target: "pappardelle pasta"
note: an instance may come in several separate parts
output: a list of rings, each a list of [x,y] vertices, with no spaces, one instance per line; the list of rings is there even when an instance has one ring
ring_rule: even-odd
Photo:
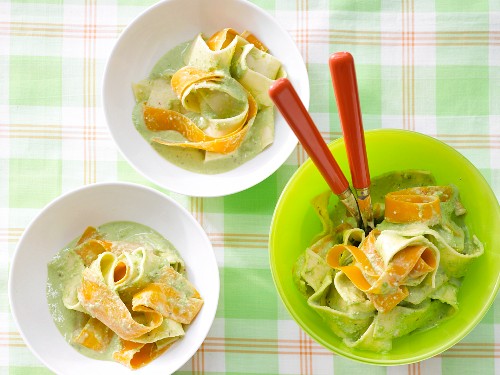
[[[324,229],[294,264],[293,277],[298,289],[306,296],[308,305],[320,315],[331,330],[349,347],[376,352],[391,351],[393,339],[418,331],[427,329],[452,316],[459,308],[457,297],[461,282],[471,262],[483,253],[483,246],[479,240],[468,232],[463,220],[466,210],[460,201],[458,188],[451,186],[436,186],[434,178],[428,172],[416,171],[392,173],[373,179],[371,189],[376,227],[367,236],[362,229],[357,228],[353,217],[348,217],[344,207],[337,203],[332,213],[328,206],[331,193],[327,192],[315,198],[312,203]]]
[[[136,105],[133,114],[134,124],[141,134],[162,157],[184,168],[202,173],[220,173],[234,168],[255,156],[272,143],[274,138],[274,119],[273,104],[268,95],[268,89],[275,80],[287,76],[281,63],[269,53],[267,47],[251,33],[246,31],[241,34],[230,28],[224,28],[206,39],[200,34],[191,42],[184,43],[171,50],[158,61],[147,79],[133,84]]]
[[[163,353],[175,342],[184,336],[184,328],[194,320],[203,305],[203,300],[197,290],[186,278],[184,262],[172,244],[151,228],[133,222],[112,222],[98,228],[88,227],[81,236],[58,253],[48,265],[47,297],[51,314],[59,330],[67,341],[81,353],[96,359],[113,360],[133,369],[144,366]]]

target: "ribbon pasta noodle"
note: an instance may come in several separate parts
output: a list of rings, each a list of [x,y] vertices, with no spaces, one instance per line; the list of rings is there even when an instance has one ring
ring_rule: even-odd
[[[183,261],[170,243],[151,229],[140,224],[125,222],[114,222],[97,228],[90,227],[85,230],[81,237],[60,252],[49,264],[48,292],[49,308],[56,324],[67,340],[84,354],[101,359],[114,360],[132,369],[142,367],[160,355],[185,334],[185,329],[196,317],[203,305],[203,299],[193,285],[187,280]]]
[[[483,253],[483,246],[477,238],[469,233],[461,218],[466,212],[460,201],[457,188],[453,186],[437,186],[429,173],[418,171],[409,171],[382,176],[372,180],[372,195],[377,214],[377,226],[367,236],[346,213],[341,205],[334,206],[332,216],[328,207],[330,193],[321,194],[311,202],[324,230],[315,238],[313,243],[296,262],[293,271],[294,280],[299,290],[306,296],[308,305],[320,315],[328,326],[349,347],[377,352],[386,352],[392,349],[392,340],[417,330],[427,329],[452,316],[459,308],[457,297],[461,280],[471,262]]]
[[[245,31],[241,34],[230,28],[224,28],[206,39],[200,34],[191,42],[176,48],[166,54],[157,64],[148,78],[132,85],[136,101],[133,117],[136,128],[161,156],[180,166],[203,173],[220,173],[236,167],[258,154],[274,141],[274,117],[273,104],[268,95],[269,86],[277,79],[287,76],[281,62],[271,55],[265,45],[251,32]]]

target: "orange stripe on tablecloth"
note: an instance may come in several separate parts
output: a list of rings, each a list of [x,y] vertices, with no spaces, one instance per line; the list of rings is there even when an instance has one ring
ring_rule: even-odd
[[[406,42],[405,37],[405,0],[401,0],[401,42],[402,60],[401,64],[402,74],[401,86],[402,92],[402,128],[406,130],[406,104],[405,95],[406,97],[405,84],[406,74],[405,67],[405,46]]]
[[[192,374],[196,374],[196,367],[197,369],[196,362],[197,352],[195,352],[195,353],[191,358],[191,372]]]
[[[447,354],[446,352],[437,356],[437,357],[446,358],[456,358],[475,359],[479,359],[484,358],[482,359],[500,358],[500,355],[465,355],[459,354],[455,355],[451,354]]]
[[[90,138],[92,135],[93,122],[92,99],[92,84],[93,76],[92,61],[93,57],[92,50],[92,37],[91,33],[93,14],[92,0],[85,0],[84,31],[84,115],[85,135]],[[93,142],[86,138],[84,142],[85,157],[84,158],[84,183],[89,184],[95,181],[93,171],[94,159],[94,153]]]
[[[308,0],[305,0],[305,5],[304,9],[305,9],[304,13],[305,23],[305,30],[306,40],[305,51],[306,55],[305,57],[306,67],[310,66],[309,65],[309,40],[308,42],[309,36],[309,7]]]
[[[328,38],[328,40],[316,39],[309,38],[309,44],[340,44],[338,43],[355,45],[376,46],[392,46],[399,47],[403,44],[395,42],[390,43],[378,40],[370,40],[360,41],[352,40],[356,38],[344,37],[340,38]],[[454,42],[443,42],[425,43],[415,42],[415,47],[426,47],[439,46],[443,47],[472,46],[500,46],[500,42],[493,42],[473,43],[457,40]],[[301,38],[295,38],[295,43],[300,43]]]
[[[269,238],[269,234],[259,233],[227,233],[213,232],[209,232],[209,236],[216,237],[240,237],[261,238],[265,238],[265,239]]]
[[[412,39],[411,50],[412,56],[411,71],[411,82],[412,92],[411,96],[412,100],[412,130],[414,131],[416,130],[415,119],[415,19],[414,4],[414,0],[410,0],[411,2],[411,12],[412,20],[411,25]]]
[[[51,22],[49,23],[45,22],[27,21],[0,21],[0,25],[26,25],[26,27],[47,27],[45,26],[53,27],[76,28],[82,28],[82,24],[66,23],[55,23]],[[100,24],[99,27],[106,28],[114,28],[119,31],[127,26],[126,25],[104,24]]]
[[[299,331],[299,340],[289,339],[228,338],[218,337],[207,337],[202,348],[203,353],[221,353],[226,352],[230,353],[253,354],[281,354],[300,355],[302,373],[307,372],[306,361],[312,361],[312,356],[323,355],[333,355],[328,350],[315,343],[309,338],[303,332]],[[500,348],[487,349],[485,354],[464,354],[468,352],[481,352],[481,349],[472,349],[468,350],[464,349],[458,350],[452,347],[437,357],[450,358],[500,358],[500,354],[494,354],[500,351]],[[497,343],[459,343],[455,346],[471,346],[475,347],[480,346],[494,347],[500,345]],[[12,343],[4,344],[0,344],[0,346],[25,347],[25,344]],[[193,368],[199,366],[203,369],[204,363],[202,359],[202,365],[198,362],[194,362]],[[2,334],[14,335],[19,334],[16,332],[6,332]],[[281,343],[295,344],[293,345],[281,345]],[[264,349],[276,349],[274,350],[262,350]],[[417,372],[421,371],[417,366]],[[197,361],[201,360],[198,357]]]
[[[203,343],[202,346],[202,373],[205,374],[205,347]]]
[[[203,228],[204,222],[204,198],[202,197],[200,197],[201,209],[201,216],[200,221]]]
[[[52,33],[58,33],[83,34],[83,28],[77,29],[72,29],[65,26],[60,27],[49,24],[43,27],[39,27],[30,23],[25,23],[24,25],[16,26],[0,26],[0,31],[25,31],[29,33],[37,32]],[[122,31],[117,28],[114,30],[110,29],[106,30],[98,30],[96,25],[95,34],[104,33],[110,33],[117,35]]]
[[[326,34],[316,33],[314,29],[309,30],[309,37],[320,38],[329,38],[327,39],[336,38],[361,40],[382,41],[395,42],[401,40],[401,32],[386,32],[382,33],[374,31],[368,31],[362,32],[355,30],[350,31],[344,30],[341,32],[334,30]],[[500,36],[496,37],[491,35],[485,36],[467,36],[466,33],[474,33],[471,31],[463,33],[452,33],[452,35],[446,36],[437,35],[439,32],[427,34],[435,34],[432,36],[420,36],[421,32],[415,32],[415,37],[417,41],[422,42],[469,41],[476,41],[480,42],[495,41],[500,41]],[[295,32],[288,30],[294,37],[304,37]],[[386,33],[393,34],[395,36],[385,36]]]
[[[304,38],[300,20],[300,4],[301,0],[297,0],[295,1],[296,13],[296,17],[297,33],[298,39],[301,41],[296,41],[301,55],[304,56],[303,49],[303,40]],[[301,152],[299,148],[300,144],[296,147],[295,151],[297,163],[298,166],[302,165],[301,164]]]
[[[307,335],[309,350],[309,373],[312,375],[314,374],[313,369],[313,345],[312,347],[313,340],[308,336]]]
[[[212,238],[214,237],[209,235],[209,238],[214,241],[222,241],[226,243],[231,243],[250,242],[264,243],[266,244],[268,243],[268,239],[248,239],[240,238],[242,239],[236,238],[221,238],[223,239]]]
[[[33,33],[8,32],[8,36],[23,37],[28,37],[55,38],[76,39],[83,39],[84,37],[85,36],[77,35],[65,35],[43,34],[38,34],[34,35]],[[119,34],[115,35],[117,36],[99,36],[99,39],[115,39],[117,38]],[[0,31],[0,37],[2,34],[1,29]]]
[[[193,203],[193,215],[198,222],[199,222],[198,213],[198,202],[197,197],[193,197],[192,199]]]
[[[475,30],[442,30],[438,31],[419,31],[414,33],[420,37],[418,39],[434,40],[434,37],[425,38],[419,36],[431,35],[436,35],[436,39],[456,39],[458,35],[477,34],[485,36],[478,36],[462,37],[465,39],[486,39],[491,38],[500,40],[500,31],[491,30],[487,31]],[[323,29],[317,28],[309,28],[309,34],[320,33],[325,33],[329,34],[336,33],[343,33],[348,35],[353,34],[384,35],[395,35],[392,37],[386,37],[387,39],[400,40],[401,33],[398,31],[361,30],[343,29],[338,29],[334,28]],[[13,25],[25,25],[26,30],[44,26],[51,27],[59,27],[65,29],[81,29],[82,25],[78,24],[64,23],[52,23],[17,21],[0,21],[0,25],[10,25],[11,29]],[[121,32],[127,25],[103,24],[99,24],[95,26],[97,27],[105,29],[107,28],[114,28],[114,32]],[[297,33],[298,29],[291,28],[287,30],[292,34]],[[106,29],[102,31],[107,33]]]
[[[201,198],[199,197],[196,198],[196,203],[197,219],[201,226],[202,223],[201,212]]]
[[[405,45],[404,44],[405,52],[405,61],[404,65],[405,73],[405,100],[406,98],[405,107],[407,116],[406,119],[406,129],[411,130],[411,112],[410,105],[411,99],[410,95],[411,91],[410,72],[411,69],[410,64],[410,52],[411,54],[410,45],[410,32],[409,28],[410,22],[409,0],[403,0],[405,4],[405,9],[404,13],[405,21],[405,27],[404,31]]]
[[[58,129],[43,129],[39,130],[25,129],[10,129],[8,130],[0,129],[0,133],[2,131],[7,131],[10,133],[8,134],[19,133],[23,134],[26,133],[32,133],[37,131],[41,133],[54,134],[58,134],[62,133],[62,129],[60,128]],[[104,132],[101,133],[104,134]]]
[[[489,38],[472,37],[446,38],[425,38],[417,37],[415,46],[419,47],[436,46],[499,46],[500,38],[491,37]],[[361,36],[363,37],[335,35],[328,37],[329,41],[325,41],[317,38],[321,38],[321,35],[309,36],[309,44],[322,44],[349,43],[355,45],[373,45],[396,46],[400,46],[400,43],[390,43],[385,41],[396,41],[401,40],[401,37],[398,38],[394,37],[388,38]],[[65,38],[72,39],[81,39],[86,36],[77,34],[55,34],[41,33],[25,32],[27,33],[3,30],[0,27],[0,35],[23,37]],[[101,39],[117,39],[119,32],[114,35],[94,35]],[[305,37],[302,36],[294,38],[296,42]],[[428,39],[432,43],[425,43]],[[366,40],[363,42],[353,40]],[[88,35],[94,34],[89,31]],[[477,41],[475,44],[471,41]]]
[[[309,72],[309,36],[310,38],[309,31],[309,7],[308,0],[303,1],[303,15],[305,28],[304,33],[306,39],[305,42],[305,55],[304,57],[305,59],[306,68]],[[299,149],[301,153],[301,163],[302,163],[306,160],[307,156],[305,149],[300,145]]]
[[[257,240],[258,239],[268,239],[269,235],[268,234],[258,233],[230,233],[212,232],[208,232],[208,235],[214,237],[218,237],[222,238],[229,237],[235,237],[242,238],[246,237]]]
[[[96,34],[97,12],[97,5],[95,0],[94,0],[92,9],[93,11],[92,26],[93,34],[91,35],[92,39],[93,54],[92,55],[92,92],[93,104],[92,108],[93,114],[92,130],[93,138],[95,139],[96,132],[97,128],[97,104],[96,100],[97,96],[96,83],[97,79],[96,75],[97,45]],[[94,158],[94,169],[93,182],[97,182],[97,146],[94,140],[90,142],[93,146]]]
[[[198,210],[197,203],[198,205],[197,197],[192,197],[191,200],[192,198],[193,210],[193,215],[195,218],[197,222],[198,220],[197,214]]]
[[[239,345],[238,342],[259,343],[263,343],[263,345],[270,344],[275,344],[270,347],[277,347],[278,344],[283,343],[294,344],[299,345],[301,340],[300,339],[292,339],[272,338],[264,337],[260,338],[252,337],[234,337],[212,336],[208,336],[204,341],[206,345],[217,345],[221,343],[229,345]],[[490,350],[500,351],[500,343],[484,342],[460,342],[451,347],[448,351],[453,350],[457,347],[475,347],[473,348],[484,346],[485,350],[492,351]],[[19,331],[0,331],[0,335],[17,336],[21,337]],[[319,349],[323,348],[322,346],[312,341],[313,345]],[[489,347],[499,347],[492,349]]]
[[[54,33],[65,34],[63,33],[78,34],[76,33],[83,34],[83,29],[80,30],[76,29],[69,29],[66,27],[60,27],[49,25],[49,24],[45,27],[34,27],[28,24],[25,26],[0,26],[0,31],[20,31],[18,32],[24,31],[28,33],[33,35],[34,32]],[[117,29],[115,30],[101,30],[97,31],[97,27],[96,29],[95,34],[102,33],[109,33],[117,34],[121,31]]]
[[[289,351],[285,350],[251,350],[231,349],[227,349],[207,348],[203,349],[204,353],[231,353],[240,354],[283,355],[290,355],[295,356],[299,355],[301,359],[304,351],[300,351],[293,350]],[[449,358],[480,359],[482,358],[487,359],[496,358],[500,358],[500,355],[450,355],[445,352],[437,356],[439,358]],[[335,354],[324,349],[320,351],[311,351],[310,356],[335,356]],[[26,344],[4,344],[0,343],[0,347],[26,347]],[[194,365],[195,361],[195,356],[192,360],[192,365],[193,369],[197,368],[198,364]],[[194,374],[198,372],[193,371]]]
[[[446,351],[446,353],[450,352],[451,353],[458,353],[469,352],[473,353],[478,352],[484,352],[493,353],[497,351],[499,351],[500,353],[500,349],[492,348],[483,348],[483,349],[475,347],[473,348],[468,349],[464,348],[463,349],[452,347]]]
[[[111,140],[105,133],[98,133],[94,136],[61,135],[45,135],[23,134],[25,133],[29,133],[29,131],[22,131],[21,134],[2,134],[0,131],[0,139],[36,139],[59,140],[79,140],[88,141]],[[500,141],[496,140],[461,140],[445,139],[441,136],[431,135],[435,138],[437,138],[457,148],[484,149],[496,149],[500,148]],[[341,136],[331,136],[332,133],[326,132],[322,132],[323,137],[328,141]],[[486,145],[473,145],[476,144],[480,144],[483,143]]]
[[[474,142],[489,142],[488,138],[498,138],[498,140],[491,140],[494,142],[500,142],[500,134],[429,134],[425,133],[428,135],[433,137],[442,139],[447,138],[487,138],[483,140],[478,140]],[[319,132],[324,136],[339,137],[343,136],[341,132],[324,131]],[[457,142],[464,142],[469,139],[463,140],[457,140]]]
[[[79,136],[49,136],[51,135],[44,136],[22,135],[23,134],[15,135],[6,135],[0,134],[0,138],[3,139],[39,139],[44,140],[42,139],[49,140],[93,140],[95,141],[100,140],[109,140],[110,138],[87,137]]]
[[[212,349],[206,349],[206,353],[225,353],[248,354],[259,354],[282,355],[287,355],[298,356],[296,355],[302,356],[302,352],[298,351],[279,351],[281,350],[274,351],[270,351],[248,350],[242,350],[228,349],[224,350]],[[330,352],[315,352],[311,355],[318,356],[331,356],[334,354]],[[301,373],[304,373],[301,368]]]
[[[86,86],[86,36],[87,29],[86,27],[87,21],[87,13],[86,9],[87,5],[87,1],[85,0],[84,18],[83,27],[83,38],[84,42],[83,55],[83,112],[83,147],[84,156],[83,154],[83,182],[85,186],[87,183],[87,173],[86,169],[87,163],[87,140],[86,142],[87,134],[87,118],[86,109],[87,105]]]
[[[255,245],[266,246],[268,245],[268,240],[248,239],[237,239],[233,238],[217,239],[213,239],[213,238],[209,236],[210,240],[216,243],[218,243],[230,245],[235,245],[249,243],[254,243]]]
[[[454,148],[459,149],[500,149],[500,146],[467,146],[455,145]]]
[[[198,360],[198,351],[196,351],[195,355],[193,357],[193,366],[192,373],[194,374],[198,374],[198,367],[199,369]]]
[[[228,244],[216,244],[212,243],[212,246],[216,248],[221,248],[225,247],[232,248],[239,247],[251,249],[263,249],[267,250],[268,248],[268,246],[258,245],[239,245],[239,246]]]
[[[303,345],[302,332],[303,331],[299,330],[299,340],[300,338],[299,350],[300,354],[299,359],[300,370],[300,374],[304,374],[305,373],[304,368],[305,366],[303,356]]]
[[[396,39],[400,39],[401,31],[377,30],[355,29],[339,29],[332,27],[327,29],[321,28],[311,28],[311,33],[317,32],[320,33],[332,33],[339,32],[337,33],[358,34],[383,34],[394,35]],[[434,34],[451,34],[450,37],[453,37],[457,34],[496,34],[500,35],[500,31],[490,30],[491,31],[471,30],[440,30],[436,31],[419,31],[415,34],[429,35]],[[292,34],[298,30],[291,28],[286,30]]]

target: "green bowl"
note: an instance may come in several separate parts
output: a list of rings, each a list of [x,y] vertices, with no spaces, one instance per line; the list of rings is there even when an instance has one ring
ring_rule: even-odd
[[[450,319],[427,331],[412,334],[393,340],[393,348],[389,353],[381,354],[349,348],[329,329],[320,316],[307,305],[305,297],[296,288],[292,278],[292,268],[296,259],[310,244],[313,237],[321,231],[321,225],[314,212],[310,202],[313,197],[327,190],[328,186],[312,162],[308,160],[295,172],[282,193],[275,210],[270,231],[270,261],[273,278],[280,296],[291,315],[304,331],[326,348],[338,354],[361,362],[380,365],[400,365],[420,361],[441,353],[461,340],[479,323],[495,299],[500,283],[500,207],[494,193],[478,170],[464,157],[451,147],[431,137],[414,132],[399,130],[366,131],[365,136],[371,176],[375,176],[392,171],[412,169],[427,170],[433,173],[438,184],[454,184],[459,188],[462,201],[468,211],[465,221],[471,232],[484,243],[485,253],[473,263],[465,277],[459,293],[459,311]],[[328,146],[344,172],[349,176],[349,169],[343,139],[338,139]]]

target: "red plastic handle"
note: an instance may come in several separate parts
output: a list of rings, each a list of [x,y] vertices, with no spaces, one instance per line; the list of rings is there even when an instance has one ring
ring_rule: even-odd
[[[352,55],[347,52],[339,52],[331,55],[329,61],[330,70],[336,98],[337,105],[342,127],[348,158],[354,188],[359,189],[368,188],[370,185],[370,177],[362,121],[354,62]]]
[[[282,78],[273,83],[269,90],[269,95],[299,140],[310,157],[321,173],[333,192],[338,195],[346,191],[349,187],[348,181],[327,146],[305,107],[302,103],[295,90],[288,79]]]

